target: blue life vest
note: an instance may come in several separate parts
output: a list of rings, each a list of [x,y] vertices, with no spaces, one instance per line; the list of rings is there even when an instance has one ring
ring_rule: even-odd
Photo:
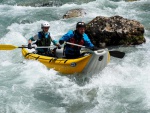
[[[84,42],[83,35],[79,35],[78,36],[77,31],[73,31],[73,35],[74,34],[72,38],[71,38],[66,42],[68,42],[80,45],[84,45]],[[68,50],[64,53],[68,54],[77,55],[75,54],[80,54],[80,51],[81,47],[76,46],[67,44],[65,47],[65,50]]]

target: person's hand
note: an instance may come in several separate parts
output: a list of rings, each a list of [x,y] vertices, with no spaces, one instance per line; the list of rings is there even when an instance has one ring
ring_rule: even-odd
[[[28,44],[28,49],[32,49],[31,43]]]
[[[59,40],[59,44],[61,45],[65,42],[63,40]]]
[[[59,45],[56,46],[58,47],[56,48],[61,49],[61,46]]]
[[[100,49],[95,46],[90,49],[94,51]]]

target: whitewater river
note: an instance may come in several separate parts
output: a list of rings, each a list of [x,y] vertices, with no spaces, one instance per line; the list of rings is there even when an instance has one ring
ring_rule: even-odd
[[[141,0],[133,2],[128,2],[121,0],[99,0],[88,2],[91,0],[72,0],[70,1],[57,0],[63,4],[59,6],[47,7],[18,6],[17,4],[35,3],[39,0],[0,0],[0,44],[10,44],[20,46],[27,43],[27,40],[34,35],[40,30],[40,24],[45,20],[51,23],[50,31],[54,39],[58,40],[66,32],[71,29],[75,29],[76,22],[81,21],[89,22],[90,21],[97,16],[109,16],[119,15],[129,19],[137,20],[143,24],[145,28],[145,33],[146,43],[138,46],[116,48],[117,50],[125,52],[126,56],[122,59],[111,57],[111,61],[105,69],[97,74],[93,75],[87,79],[83,79],[82,77],[64,76],[51,69],[50,70],[40,63],[36,61],[29,61],[24,59],[21,53],[21,49],[16,49],[12,51],[0,51],[0,113],[150,113],[150,0]],[[62,19],[63,14],[67,11],[74,8],[84,8],[88,14],[81,18]]]

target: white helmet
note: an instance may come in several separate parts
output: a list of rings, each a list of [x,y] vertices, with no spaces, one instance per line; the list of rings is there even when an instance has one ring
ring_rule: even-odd
[[[41,28],[46,27],[50,27],[50,24],[48,22],[44,22],[41,24]]]

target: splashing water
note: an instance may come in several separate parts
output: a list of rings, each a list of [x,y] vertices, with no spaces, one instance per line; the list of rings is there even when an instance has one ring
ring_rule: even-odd
[[[111,61],[105,69],[97,74],[92,76],[86,80],[82,80],[82,77],[68,76],[64,76],[60,74],[52,69],[48,69],[42,64],[36,61],[32,61],[26,60],[22,57],[20,48],[12,51],[0,51],[0,113],[150,113],[150,91],[148,90],[150,86],[150,76],[149,78],[150,62],[149,40],[150,34],[150,0],[140,0],[132,2],[127,2],[123,0],[99,0],[88,2],[90,1],[79,0],[81,1],[78,5],[78,1],[60,1],[64,3],[60,6],[46,7],[40,7],[20,6],[15,4],[25,4],[30,1],[12,0],[3,0],[0,4],[0,44],[12,44],[18,46],[26,44],[28,39],[39,31],[41,22],[45,21],[49,21],[51,26],[50,31],[53,38],[57,40],[70,29],[75,29],[75,23],[81,20],[88,22],[97,16],[110,16],[119,15],[123,17],[140,21],[145,26],[145,37],[147,41],[145,44],[133,47],[123,47],[117,48],[121,51],[125,51],[126,55],[124,59],[111,58]],[[74,8],[84,8],[88,14],[82,17],[67,19],[62,19],[63,14],[67,11]],[[32,3],[37,1],[30,0]]]

